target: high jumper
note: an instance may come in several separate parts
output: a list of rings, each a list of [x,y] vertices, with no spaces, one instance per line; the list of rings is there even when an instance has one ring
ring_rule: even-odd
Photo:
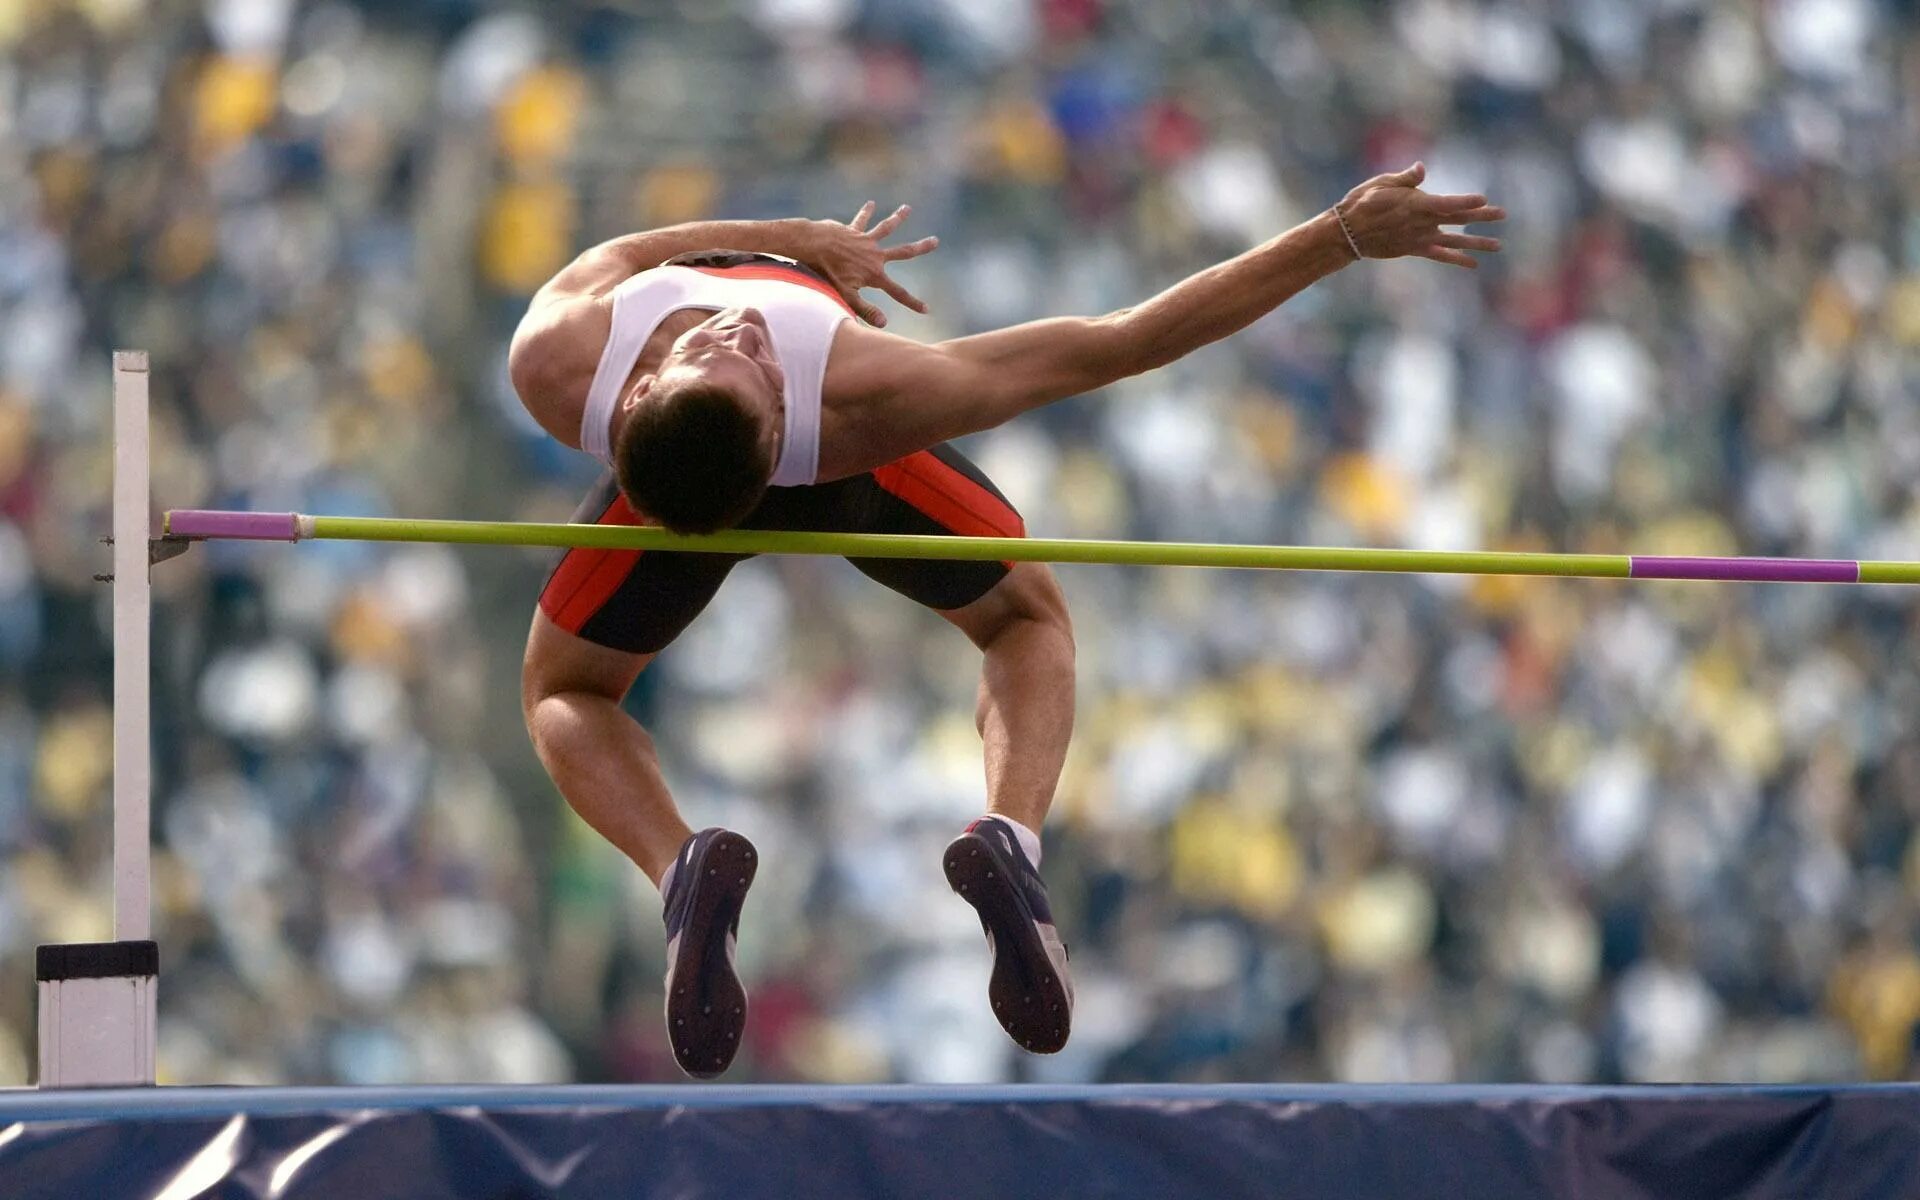
[[[658,525],[688,535],[731,529],[1024,537],[1024,521],[993,483],[948,442],[1037,408],[1173,362],[1256,321],[1311,284],[1360,259],[1416,256],[1467,268],[1499,241],[1444,228],[1505,218],[1483,195],[1429,195],[1418,165],[1361,183],[1333,208],[1140,304],[1102,316],[1051,318],[928,345],[891,334],[861,290],[876,287],[917,312],[926,307],[887,273],[891,264],[932,252],[935,238],[883,247],[909,213],[904,206],[870,229],[871,202],[851,221],[702,222],[618,238],[587,250],[537,292],[510,345],[510,378],[531,416],[560,442],[594,455],[607,469],[573,519],[600,525]],[[739,918],[758,852],[736,831],[688,826],[667,789],[651,739],[620,705],[638,675],[704,607],[741,555],[578,548],[564,555],[542,592],[525,655],[521,699],[538,757],[572,807],[660,886],[668,939],[667,1030],[681,1068],[701,1077],[723,1072],[740,1044],[747,1000],[732,963]],[[941,614],[984,652],[976,721],[984,743],[988,808],[942,855],[949,885],[977,910],[993,953],[989,998],[1008,1035],[1030,1052],[1057,1052],[1070,1036],[1073,987],[1039,872],[1041,829],[1063,764],[1074,716],[1074,644],[1064,598],[1049,569],[1037,562],[879,559],[850,559],[867,575]]]

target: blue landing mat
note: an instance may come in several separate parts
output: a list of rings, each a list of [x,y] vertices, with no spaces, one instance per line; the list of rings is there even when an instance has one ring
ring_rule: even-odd
[[[528,1200],[538,1197],[1182,1197],[1345,1200],[1576,1198],[1580,1200],[1835,1200],[1920,1198],[1920,1087],[1384,1087],[1251,1085],[1060,1087],[659,1087],[291,1089],[184,1088],[0,1092],[0,1195],[10,1200],[256,1198]]]

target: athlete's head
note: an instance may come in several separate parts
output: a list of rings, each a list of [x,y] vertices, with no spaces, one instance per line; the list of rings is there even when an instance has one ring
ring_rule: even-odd
[[[764,319],[756,310],[735,308],[719,312],[686,332],[675,342],[656,373],[640,377],[622,403],[624,419],[612,446],[618,485],[634,508],[676,533],[709,533],[732,527],[757,507],[772,475],[784,429],[784,382]]]

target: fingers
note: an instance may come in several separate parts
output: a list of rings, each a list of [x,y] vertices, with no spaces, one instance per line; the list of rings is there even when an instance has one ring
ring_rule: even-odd
[[[1381,189],[1393,188],[1416,187],[1419,181],[1424,178],[1424,164],[1417,164],[1401,172],[1381,174],[1368,179],[1354,188],[1349,194],[1349,198]]]
[[[903,204],[873,229],[870,235],[876,241],[881,240],[890,235],[904,220],[911,210],[909,206]]]
[[[1489,252],[1498,252],[1501,248],[1501,242],[1496,238],[1470,235],[1442,233],[1435,238],[1434,245],[1453,249]]]
[[[1501,206],[1484,205],[1478,208],[1444,214],[1436,214],[1438,224],[1459,225],[1502,221],[1507,217],[1506,210]]]
[[[859,272],[863,282],[850,286],[838,275],[831,277],[835,287],[861,321],[878,328],[887,326],[887,317],[878,307],[864,299],[860,293],[862,287],[878,287],[908,309],[923,314],[928,312],[927,304],[881,270],[873,271],[869,265],[863,265]],[[939,246],[939,238],[930,236],[894,247],[877,247],[878,243],[896,230],[912,211],[910,205],[902,205],[868,231],[867,226],[877,208],[873,201],[868,201],[847,225],[849,229],[864,236],[878,250],[881,264],[908,260],[928,254]]]
[[[1418,162],[1400,172],[1380,174],[1367,181],[1362,187],[1416,187],[1425,179],[1425,168],[1423,163]]]
[[[869,325],[878,328],[885,328],[888,323],[885,313],[876,305],[866,299],[857,288],[849,287],[836,278],[829,275],[829,281],[859,319]],[[883,274],[874,286],[881,287],[887,294],[907,308],[924,315],[929,311],[925,303],[897,282]]]
[[[907,308],[924,315],[929,311],[924,302],[920,300],[896,281],[882,273],[878,284],[887,294]]]
[[[865,300],[857,286],[850,286],[840,275],[830,272],[824,272],[828,281],[860,320],[874,327],[885,327],[886,317],[876,306]]]
[[[1419,252],[1418,256],[1437,262],[1458,266],[1468,269],[1478,270],[1479,263],[1464,251],[1446,248],[1436,244]]]
[[[925,255],[938,247],[940,241],[934,235],[913,242],[883,249],[882,254],[883,261],[890,262],[903,261]]]
[[[1413,205],[1421,211],[1437,215],[1445,215],[1481,209],[1487,206],[1487,198],[1480,194],[1423,194],[1413,198]]]

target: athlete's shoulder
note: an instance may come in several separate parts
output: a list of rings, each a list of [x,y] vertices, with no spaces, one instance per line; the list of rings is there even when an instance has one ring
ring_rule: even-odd
[[[608,301],[598,296],[556,294],[534,302],[517,327],[509,344],[508,361],[510,380],[519,398],[537,419],[545,408],[567,403],[584,379],[590,380],[609,333],[611,322]]]

